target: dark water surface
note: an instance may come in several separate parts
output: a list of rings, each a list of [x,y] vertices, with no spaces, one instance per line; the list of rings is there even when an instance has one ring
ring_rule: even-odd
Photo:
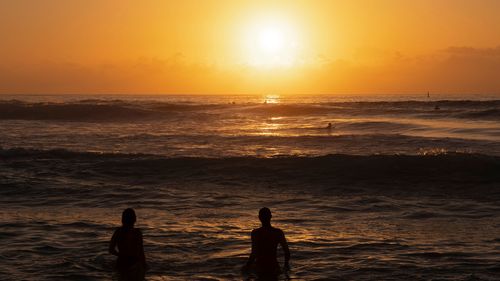
[[[500,272],[500,158],[474,155],[402,156],[357,156],[337,155],[315,158],[225,158],[221,159],[187,158],[164,158],[160,156],[78,153],[63,151],[3,150],[0,154],[0,206],[1,276],[3,280],[108,280],[112,278],[113,257],[107,254],[107,244],[114,228],[120,224],[121,209],[131,206],[137,210],[138,225],[144,232],[147,259],[151,268],[147,276],[148,280],[246,280],[240,271],[249,253],[251,229],[258,227],[257,212],[260,207],[268,206],[274,210],[274,225],[286,231],[292,253],[292,270],[283,279],[308,280],[498,280]]]
[[[274,211],[274,226],[283,229],[288,238],[292,255],[290,272],[281,278],[295,280],[500,280],[500,100],[496,97],[466,96],[456,97],[432,94],[432,98],[404,96],[368,96],[359,98],[332,96],[288,97],[200,96],[0,96],[0,280],[112,280],[114,257],[107,253],[108,243],[124,208],[133,207],[138,215],[138,225],[144,232],[146,256],[150,265],[147,280],[248,280],[240,271],[250,251],[250,231],[258,226],[257,211],[265,205]]]

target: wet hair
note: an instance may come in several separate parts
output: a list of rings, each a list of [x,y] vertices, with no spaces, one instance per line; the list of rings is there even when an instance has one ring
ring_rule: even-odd
[[[132,208],[128,208],[124,210],[122,214],[122,225],[126,227],[133,227],[136,221],[136,216],[135,212]]]
[[[272,214],[270,209],[266,207],[264,207],[259,210],[259,219],[263,222],[269,222],[271,220]]]

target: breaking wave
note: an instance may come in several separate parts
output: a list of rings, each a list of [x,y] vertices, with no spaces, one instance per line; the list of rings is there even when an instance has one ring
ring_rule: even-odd
[[[425,118],[463,118],[485,120],[500,120],[500,100],[480,101],[454,101],[444,100],[440,101],[358,102],[336,102],[289,104],[264,104],[252,103],[230,104],[217,103],[207,104],[181,103],[172,103],[156,101],[138,101],[90,99],[72,102],[60,103],[32,103],[15,100],[5,101],[0,101],[0,120],[55,120],[95,122],[104,121],[159,119],[198,114],[233,114],[237,113],[267,115],[292,116],[336,115],[364,116],[391,114],[405,116],[417,116]]]
[[[144,178],[159,183],[166,179],[189,180],[203,180],[220,183],[231,178],[254,180],[259,179],[264,182],[282,181],[307,186],[312,183],[328,186],[333,183],[344,182],[356,183],[356,187],[361,183],[405,183],[409,189],[410,184],[424,184],[420,188],[425,189],[425,183],[431,183],[434,187],[438,182],[453,188],[454,181],[462,186],[467,183],[472,184],[500,183],[500,157],[475,154],[447,153],[428,155],[379,155],[361,156],[337,154],[318,157],[296,157],[290,156],[266,158],[246,157],[213,158],[191,157],[164,157],[155,155],[139,154],[97,153],[68,151],[64,149],[46,150],[16,148],[16,149],[0,149],[0,159],[4,166],[18,166],[28,169],[46,170],[47,161],[56,164],[45,172],[50,174],[59,171],[66,173],[79,173],[85,170],[84,177],[104,175],[124,179]],[[453,193],[461,192],[456,185]],[[406,186],[396,186],[403,192]]]

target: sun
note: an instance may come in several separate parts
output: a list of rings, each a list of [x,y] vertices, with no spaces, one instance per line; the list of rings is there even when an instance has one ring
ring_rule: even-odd
[[[286,46],[286,42],[287,40],[284,32],[279,29],[272,27],[268,27],[270,28],[265,28],[258,33],[257,38],[257,46],[260,50],[264,52],[277,54],[282,51]]]
[[[261,20],[257,21],[250,26],[245,33],[245,45],[247,61],[250,65],[263,68],[290,67],[297,63],[298,56],[299,42],[296,29],[291,24],[283,20],[274,19],[270,20]]]

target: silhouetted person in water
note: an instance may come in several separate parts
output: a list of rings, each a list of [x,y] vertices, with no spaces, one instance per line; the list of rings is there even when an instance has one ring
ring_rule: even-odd
[[[284,251],[285,259],[285,268],[288,269],[289,265],[290,254],[287,242],[283,231],[277,228],[271,227],[271,221],[272,215],[270,209],[266,208],[262,208],[259,212],[259,218],[262,224],[262,227],[253,230],[251,234],[252,246],[252,251],[244,269],[247,269],[255,262],[257,274],[261,277],[273,278],[278,276],[281,272],[279,264],[277,260],[277,247],[279,243]]]
[[[143,244],[143,239],[141,231],[134,227],[136,220],[136,215],[134,210],[130,208],[123,210],[122,217],[122,226],[116,229],[110,241],[109,252],[118,257],[116,266],[119,274],[120,280],[144,280],[146,265]]]

